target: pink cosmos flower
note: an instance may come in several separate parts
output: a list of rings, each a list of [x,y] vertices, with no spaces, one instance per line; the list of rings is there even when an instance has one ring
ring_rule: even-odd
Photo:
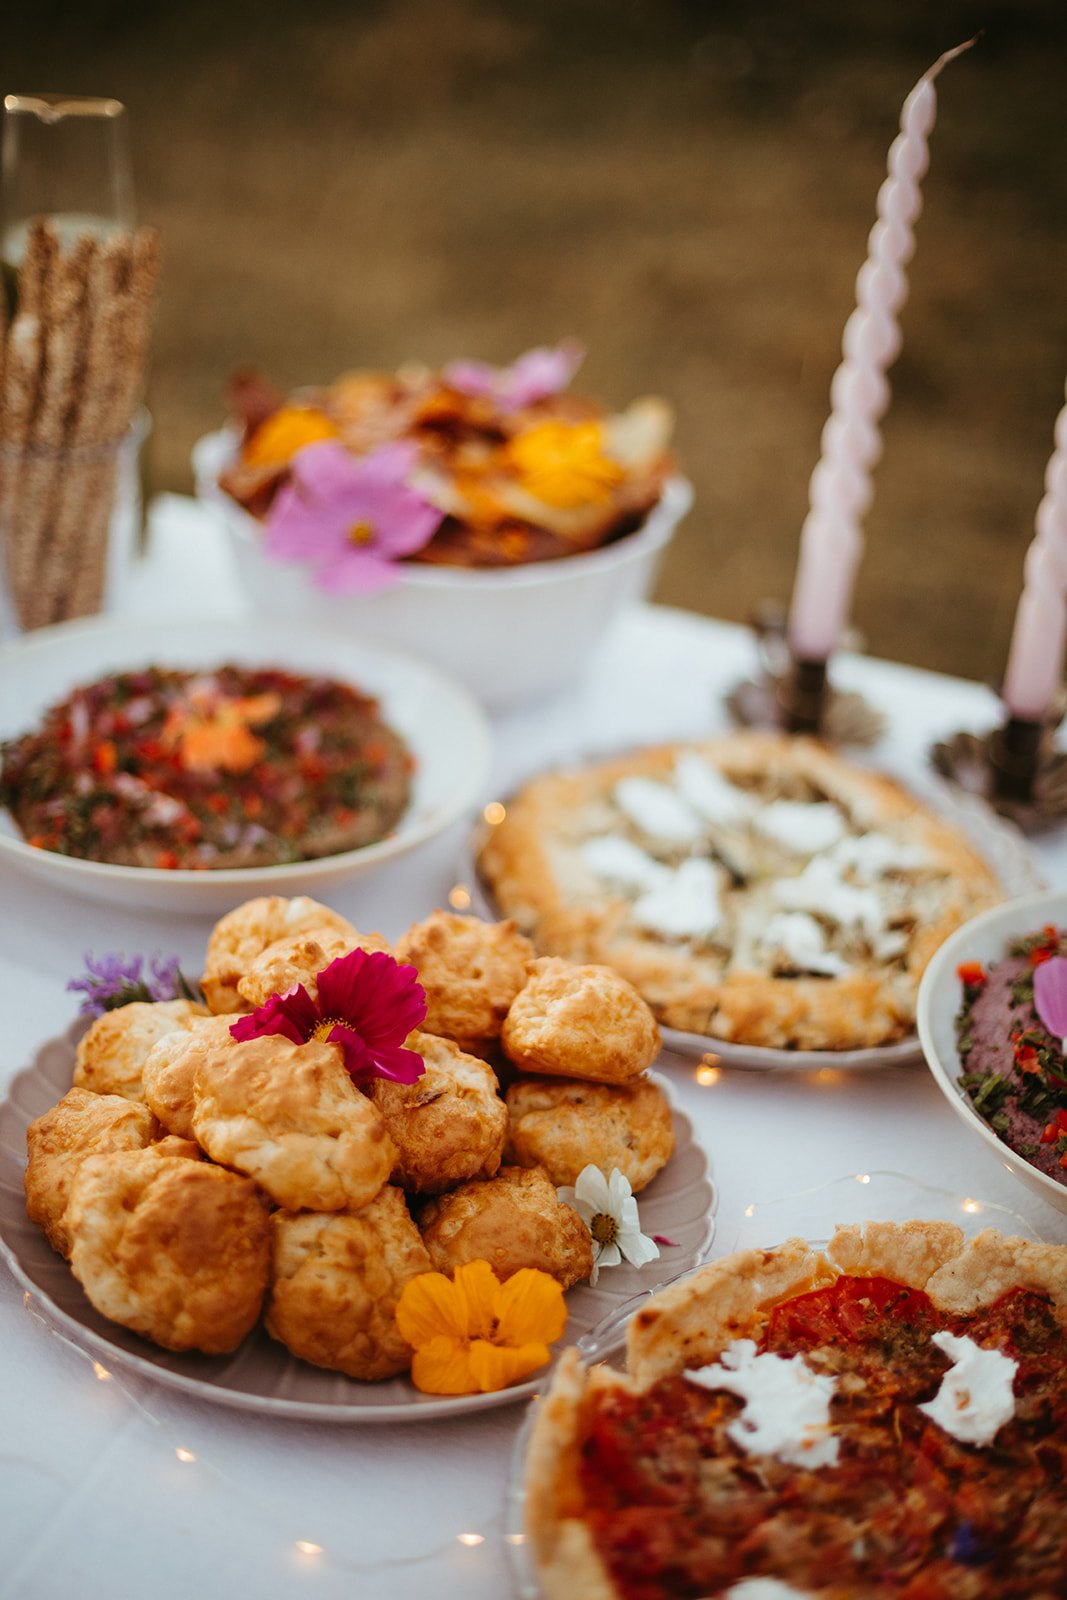
[[[418,457],[415,444],[403,440],[387,444],[361,458],[354,458],[340,443],[328,440],[306,446],[292,457],[290,480],[277,493],[266,520],[265,550],[273,559],[308,563],[319,587],[339,592],[376,592],[396,581],[396,560],[424,548],[440,524],[443,515],[407,484]]]
[[[302,984],[282,995],[273,995],[250,1015],[231,1025],[230,1034],[240,1042],[278,1033],[298,1045],[314,1040],[337,1044],[342,1051],[347,1071],[357,1083],[378,1077],[401,1083],[414,1083],[425,1071],[423,1060],[416,1052],[402,1048],[402,1041],[424,1021],[427,1000],[414,966],[400,964],[388,953],[357,950],[336,959],[317,975],[318,1002],[313,1001]]]
[[[465,395],[493,399],[504,412],[521,409],[558,392],[566,387],[584,358],[584,348],[574,340],[566,340],[556,347],[537,347],[523,354],[510,367],[500,368],[477,361],[457,361],[445,366],[441,376],[447,385]]]

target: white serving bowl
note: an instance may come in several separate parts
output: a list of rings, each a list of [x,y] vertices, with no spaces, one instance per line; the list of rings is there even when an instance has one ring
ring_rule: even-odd
[[[205,436],[194,446],[193,463],[198,497],[213,509],[230,539],[242,580],[260,615],[313,621],[379,638],[441,666],[491,708],[498,709],[549,694],[576,678],[593,648],[620,610],[648,595],[664,552],[693,498],[692,486],[682,476],[669,479],[662,497],[638,530],[607,546],[587,553],[508,569],[465,569],[413,564],[401,565],[397,586],[373,596],[334,596],[320,589],[301,565],[271,561],[263,552],[262,526],[218,487],[218,476],[234,453],[235,435],[225,431]]]
[[[961,987],[956,970],[963,962],[980,961],[985,967],[1005,957],[1009,943],[1050,923],[1060,925],[1067,921],[1067,890],[1049,890],[1014,899],[981,914],[959,928],[936,952],[922,978],[917,1001],[917,1029],[925,1058],[936,1082],[962,1120],[1030,1190],[1057,1208],[1067,1213],[1067,1185],[1041,1172],[1003,1142],[974,1109],[958,1082],[962,1066],[956,1045],[955,1020],[961,1001]]]

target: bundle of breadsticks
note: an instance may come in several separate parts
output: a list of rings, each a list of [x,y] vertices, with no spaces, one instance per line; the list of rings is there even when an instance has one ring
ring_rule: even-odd
[[[152,230],[121,231],[102,239],[85,233],[64,247],[46,218],[34,222],[17,280],[17,295],[8,327],[0,327],[0,531],[9,599],[20,626],[29,629],[98,611],[102,603],[119,452],[141,400],[160,262],[159,236]]]

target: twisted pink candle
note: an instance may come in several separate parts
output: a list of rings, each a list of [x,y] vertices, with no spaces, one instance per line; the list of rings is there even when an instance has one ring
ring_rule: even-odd
[[[1003,699],[1012,715],[1036,721],[1045,715],[1061,682],[1067,627],[1067,403],[1060,411],[1054,427],[1054,450],[1045,472],[1045,491],[1035,518],[1036,535],[1026,555],[1024,589],[1017,609],[1003,687]]]
[[[801,534],[800,556],[789,617],[789,641],[795,657],[823,661],[836,645],[847,613],[854,577],[862,549],[861,523],[872,497],[870,473],[882,450],[878,423],[888,406],[890,391],[885,372],[900,351],[901,337],[896,317],[906,299],[908,286],[904,268],[914,252],[914,224],[922,207],[921,180],[929,164],[928,138],[936,117],[935,78],[950,59],[969,47],[967,43],[943,55],[916,84],[902,106],[899,133],[889,149],[887,176],[878,192],[876,221],[869,235],[867,257],[856,279],[857,305],[846,324],[842,341],[844,358],[831,383],[832,410],[821,437],[821,456],[810,479],[808,512]]]

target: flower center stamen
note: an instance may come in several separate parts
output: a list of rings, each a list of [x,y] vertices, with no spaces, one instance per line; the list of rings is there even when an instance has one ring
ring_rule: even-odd
[[[331,1031],[336,1027],[345,1025],[344,1019],[339,1017],[324,1017],[318,1023],[309,1036],[308,1042],[328,1042]]]
[[[606,1213],[596,1213],[590,1223],[590,1231],[595,1242],[603,1248],[615,1243],[617,1236],[617,1223],[614,1217]]]
[[[366,546],[372,542],[374,535],[373,525],[368,520],[361,520],[352,526],[347,535],[348,542],[358,547]]]

